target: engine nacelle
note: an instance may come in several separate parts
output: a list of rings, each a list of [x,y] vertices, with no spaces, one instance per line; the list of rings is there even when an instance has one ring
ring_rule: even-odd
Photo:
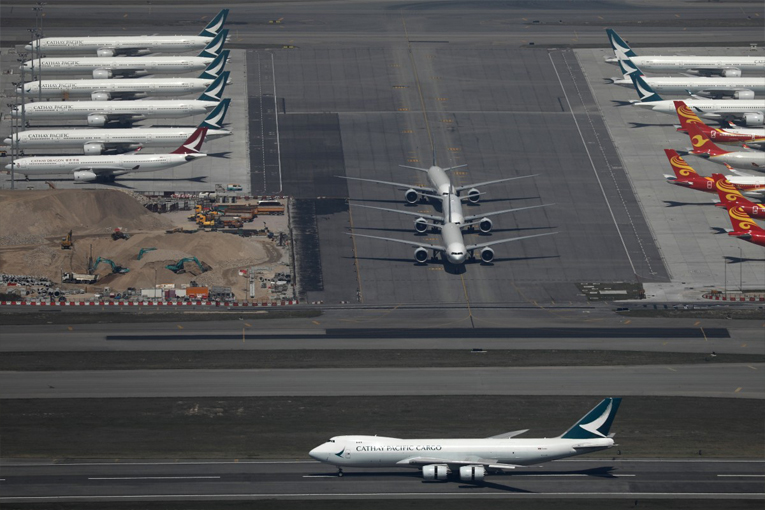
[[[494,251],[490,247],[486,247],[481,250],[480,255],[482,262],[486,263],[490,263],[493,261],[494,257]]]
[[[744,125],[749,126],[762,126],[765,121],[764,117],[762,113],[745,113],[743,116]]]
[[[405,193],[405,198],[408,203],[413,204],[417,203],[420,199],[420,195],[416,190],[409,188]]]
[[[734,99],[753,100],[755,96],[754,92],[750,90],[744,90],[740,91],[734,91],[733,96]]]
[[[90,182],[94,181],[98,179],[97,175],[93,172],[88,170],[82,170],[80,171],[75,171],[73,175],[74,175],[74,179],[75,183],[84,182]]]
[[[493,222],[488,218],[482,218],[479,223],[479,227],[480,231],[484,233],[488,233],[492,231]]]
[[[424,248],[420,247],[419,247],[415,250],[414,255],[414,257],[417,262],[422,264],[426,262],[428,258],[428,250]]]
[[[479,190],[475,188],[471,188],[468,192],[468,199],[470,203],[475,204],[479,202],[480,198],[480,192]]]
[[[460,469],[460,480],[464,482],[480,482],[484,480],[485,474],[485,470],[484,466],[461,466]]]
[[[84,153],[87,155],[99,155],[103,153],[105,149],[104,144],[100,143],[85,143],[84,146]]]
[[[93,101],[107,101],[112,99],[112,97],[110,93],[106,92],[94,92],[90,94]]]
[[[105,126],[108,121],[107,116],[100,114],[88,114],[87,120],[88,126],[93,127],[101,127]]]
[[[94,69],[92,74],[94,79],[109,79],[113,77],[113,75],[112,71],[108,70],[100,69],[96,69],[95,71]]]
[[[420,233],[424,233],[427,231],[429,226],[427,220],[424,218],[420,217],[415,220],[414,223],[415,230]]]
[[[116,52],[112,49],[98,49],[97,52],[97,56],[100,57],[114,57]]]
[[[741,77],[742,75],[741,70],[739,69],[723,69],[721,73],[721,76],[726,77]]]
[[[448,466],[444,464],[433,464],[423,466],[422,471],[424,480],[429,481],[442,481],[447,480],[448,476]]]

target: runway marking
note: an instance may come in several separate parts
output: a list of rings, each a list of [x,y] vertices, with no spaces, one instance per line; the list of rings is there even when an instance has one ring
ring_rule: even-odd
[[[303,478],[338,478],[338,476],[336,475],[303,475]]]
[[[694,326],[698,326],[700,323],[700,321],[696,321],[694,324]]]
[[[624,322],[625,325],[628,324],[632,323],[631,322],[631,320],[628,320]]]
[[[357,275],[358,293],[358,298],[360,303],[363,303],[363,299],[362,284],[360,274],[360,268],[359,261],[357,255],[357,251],[356,240],[355,236],[351,236],[353,249],[354,263]],[[352,234],[354,231],[354,226],[352,214],[352,207],[349,207],[348,209],[350,228]]]
[[[312,320],[312,324],[313,323],[317,325],[320,325],[320,322],[315,320]]]
[[[703,327],[700,327],[700,329],[706,343],[708,340],[708,339],[706,335]]]
[[[407,45],[408,52],[412,69],[414,76],[420,101],[422,112],[430,145],[431,151],[435,149],[432,132],[429,123],[427,113],[426,105],[425,103],[414,57],[403,12],[401,10],[401,19]],[[426,55],[425,58],[432,58],[432,55]]]
[[[73,331],[73,328],[70,326],[66,328],[70,331]]]
[[[272,67],[271,71],[273,84],[274,104],[275,108],[274,112],[276,132],[277,152],[278,161],[279,179],[279,193],[283,192],[282,175],[281,155],[280,150],[280,139],[278,117],[277,90],[276,92],[274,53],[271,52],[271,59]],[[262,125],[262,118],[261,123]],[[264,172],[265,174],[265,167]]]
[[[468,311],[468,317],[470,317],[472,323],[472,312],[469,298],[463,273],[462,275],[461,273],[460,276],[464,292],[467,307]]]
[[[735,393],[739,393],[742,389],[742,387],[738,387],[734,392]]]
[[[244,322],[246,323],[244,323],[246,327],[252,327],[251,324]]]
[[[765,474],[717,474],[718,477],[757,477],[764,478]]]
[[[89,477],[88,480],[163,480],[186,479],[220,479],[222,476],[214,476],[151,476],[119,477]]]
[[[757,368],[750,365],[747,365],[747,367],[753,370],[757,370]]]
[[[179,325],[177,325],[177,328],[182,330],[183,328],[184,330],[183,326]]]
[[[678,371],[670,367],[664,367],[671,371],[676,372]]]

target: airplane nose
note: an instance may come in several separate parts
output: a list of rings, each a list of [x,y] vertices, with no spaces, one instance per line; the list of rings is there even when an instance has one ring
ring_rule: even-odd
[[[3,139],[3,143],[6,145],[12,145],[12,139],[10,137]]]
[[[28,44],[24,46],[24,49],[27,51],[32,51],[33,49],[32,45],[30,44]]]
[[[309,456],[315,460],[319,461],[323,460],[322,455],[320,451],[321,447],[316,447],[309,452]]]

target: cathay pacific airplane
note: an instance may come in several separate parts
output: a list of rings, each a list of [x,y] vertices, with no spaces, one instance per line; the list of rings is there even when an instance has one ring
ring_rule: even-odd
[[[694,73],[703,76],[740,77],[743,71],[765,72],[765,58],[761,56],[661,56],[654,55],[646,56],[638,56],[630,47],[615,31],[610,28],[606,30],[614,53],[614,57],[605,58],[608,63],[617,63],[621,59],[628,58],[642,69],[648,71],[669,71]]]
[[[141,55],[156,52],[180,52],[201,49],[208,45],[220,32],[229,13],[229,9],[222,9],[197,36],[121,36],[99,37],[47,37],[39,40],[40,53],[49,54],[74,53],[84,54],[93,53],[100,57],[109,57],[119,55]],[[38,41],[34,40],[25,46],[25,50],[37,52],[38,47]]]
[[[420,469],[426,481],[446,481],[450,474],[464,482],[482,482],[486,475],[516,468],[608,449],[614,446],[613,434],[609,432],[622,398],[606,398],[559,437],[549,438],[520,439],[515,438],[529,430],[520,430],[481,439],[402,439],[378,436],[337,436],[310,451],[309,455],[315,460],[338,467],[338,476],[343,476],[343,468],[376,468],[403,467]]]
[[[227,61],[229,54],[228,49],[215,56],[158,56],[136,57],[115,57],[111,58],[97,57],[45,58],[26,61],[22,65],[26,70],[34,72],[39,67],[45,75],[69,74],[92,75],[92,79],[109,79],[116,76],[127,77],[134,77],[155,74],[180,74],[223,65]]]
[[[46,129],[28,130],[16,134],[4,140],[5,145],[13,145],[22,150],[45,148],[82,148],[84,155],[98,155],[111,150],[124,151],[135,150],[146,147],[167,146],[176,147],[191,136],[197,127],[158,127],[156,128],[95,129],[60,129],[50,130]],[[226,98],[215,107],[198,127],[207,128],[206,139],[210,140],[230,135],[231,131],[222,128],[224,118],[231,100]]]

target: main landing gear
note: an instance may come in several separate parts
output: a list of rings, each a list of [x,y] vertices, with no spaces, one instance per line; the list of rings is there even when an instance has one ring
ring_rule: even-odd
[[[337,475],[338,477],[342,477],[344,476],[342,468],[338,468],[338,472]]]

